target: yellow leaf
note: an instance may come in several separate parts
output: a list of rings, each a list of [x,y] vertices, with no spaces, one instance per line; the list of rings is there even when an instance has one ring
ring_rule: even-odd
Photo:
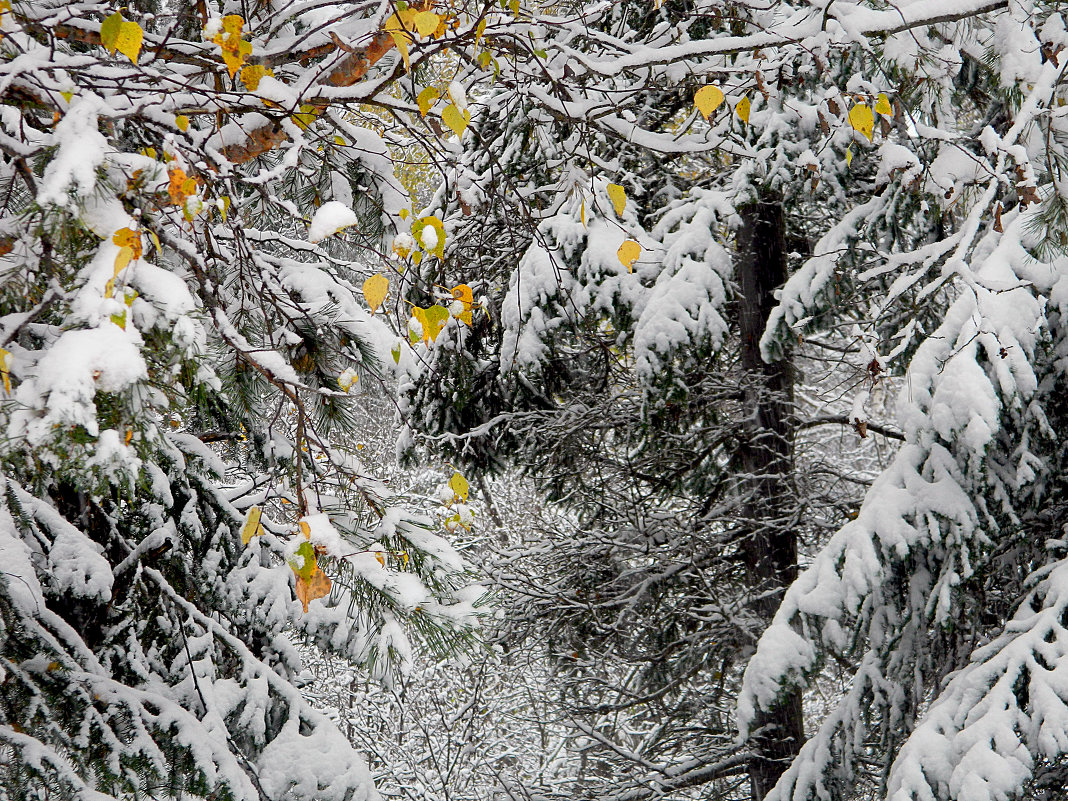
[[[412,318],[418,323],[421,328],[417,332],[411,324],[409,326],[409,339],[412,345],[416,345],[419,341],[428,342],[430,337],[426,334],[427,324],[425,314],[426,310],[421,307],[412,307]]]
[[[416,30],[422,38],[426,38],[432,35],[438,28],[440,21],[440,17],[432,11],[422,11],[414,14],[413,19],[413,24]]]
[[[157,253],[161,253],[162,249],[161,244],[159,238],[156,233],[152,231],[148,231],[149,236],[154,246]]]
[[[130,247],[132,254],[132,258],[137,259],[141,258],[142,252],[141,238],[138,232],[127,227],[118,230],[112,237],[112,242],[120,247]]]
[[[458,472],[454,472],[448,483],[449,488],[454,492],[455,497],[465,502],[468,500],[469,492],[469,482]]]
[[[439,304],[435,304],[425,310],[422,321],[424,328],[424,343],[428,340],[435,341],[440,332],[450,317],[448,310]]]
[[[128,57],[133,64],[137,64],[139,53],[142,47],[143,31],[138,23],[131,21],[123,21],[119,29],[114,45],[115,50]]]
[[[222,21],[222,28],[223,32],[231,35],[238,36],[242,33],[244,21],[240,15],[232,14],[224,17]]]
[[[321,111],[321,108],[311,104],[305,104],[300,107],[301,109],[299,113],[294,113],[292,117],[297,126],[305,131],[314,121]]]
[[[362,287],[364,296],[371,310],[372,314],[382,305],[387,295],[390,283],[388,278],[381,274],[377,274],[365,280]]]
[[[480,21],[476,29],[475,47],[476,49],[484,34],[487,26],[487,20],[484,16]]]
[[[344,391],[348,393],[357,382],[359,377],[352,368],[348,368],[337,379],[339,387]]]
[[[724,94],[719,88],[713,85],[707,85],[697,91],[694,98],[694,103],[696,107],[703,116],[707,120],[710,116],[722,103],[724,99]]]
[[[244,24],[243,18],[238,15],[227,15],[223,19],[221,32],[212,37],[211,41],[220,46],[222,59],[227,67],[230,76],[232,79],[252,52],[252,44],[241,39],[241,34]]]
[[[851,146],[848,146],[845,155],[845,160],[848,168],[851,164],[851,160],[852,162],[853,156]]]
[[[121,329],[125,330],[126,326],[126,313],[124,310],[122,313],[110,315],[110,321]]]
[[[69,103],[74,96],[74,92],[68,91],[64,91],[60,93],[64,100]]]
[[[222,218],[225,223],[227,221],[228,213],[231,203],[231,198],[228,196],[224,196],[219,199],[219,207]]]
[[[743,123],[748,124],[751,110],[751,104],[748,97],[744,97],[735,107],[735,111],[737,115],[742,121]]]
[[[583,226],[586,227],[586,215],[585,202],[584,197],[580,204],[580,220]]]
[[[307,578],[298,574],[295,587],[297,598],[302,602],[304,614],[308,612],[310,601],[327,596],[330,591],[332,583],[328,576],[316,565],[314,569]]]
[[[117,276],[121,270],[125,268],[129,264],[133,257],[133,249],[127,245],[120,248],[114,263],[114,275]]]
[[[242,67],[239,78],[249,91],[257,91],[260,82],[265,76],[274,74],[274,72],[259,64],[253,64]]]
[[[875,112],[885,116],[893,116],[893,110],[887,95],[884,93],[878,93],[875,106]]]
[[[451,104],[444,109],[442,116],[442,120],[455,132],[458,137],[462,136],[471,119],[470,111],[466,109],[461,113],[455,104]]]
[[[252,538],[256,536],[260,536],[264,534],[264,530],[261,523],[262,509],[258,506],[253,506],[248,510],[241,533],[241,537],[243,545],[248,545]]]
[[[440,96],[440,91],[434,87],[426,87],[417,95],[417,102],[420,110],[421,116],[425,117]]]
[[[431,215],[416,221],[412,226],[412,233],[419,246],[443,260],[444,254],[444,247],[446,236],[442,221],[435,216]],[[433,230],[433,234],[427,234],[427,226]]]
[[[11,362],[12,356],[11,352],[3,348],[0,348],[0,379],[2,379],[4,389],[7,394],[11,393],[10,372]]]
[[[870,141],[872,140],[874,127],[874,116],[871,108],[867,104],[861,103],[853,106],[849,113],[849,121],[852,127],[861,133]]]
[[[397,49],[401,55],[407,71],[411,70],[409,50],[409,43],[414,40],[410,32],[411,23],[414,13],[409,10],[400,11],[401,17],[395,12],[385,21],[384,28],[391,36]],[[404,22],[410,23],[406,26]]]
[[[607,189],[607,193],[613,205],[617,216],[622,217],[627,201],[625,189],[621,185],[615,184],[608,184]]]
[[[633,263],[640,257],[642,250],[638,242],[628,239],[622,243],[617,252],[617,256],[619,260],[628,270],[628,272],[633,272]]]
[[[189,126],[189,118],[184,115],[178,115],[175,119],[175,123],[179,130],[184,132],[188,130]]]

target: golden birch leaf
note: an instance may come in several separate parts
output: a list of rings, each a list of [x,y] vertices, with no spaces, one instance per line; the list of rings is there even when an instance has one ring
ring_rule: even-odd
[[[258,506],[253,506],[248,510],[241,533],[242,543],[247,546],[253,537],[262,535],[264,530],[261,524],[262,509]]]
[[[751,110],[751,104],[748,97],[744,97],[735,107],[735,111],[737,115],[742,121],[743,123],[748,124]]]
[[[627,202],[627,198],[625,190],[621,185],[615,184],[609,184],[607,187],[607,193],[613,205],[615,212],[618,217],[622,217]]]
[[[260,64],[251,64],[243,67],[240,72],[240,79],[249,91],[256,91],[261,80],[268,75],[273,75],[273,71]]]
[[[426,309],[424,316],[424,342],[428,337],[430,341],[435,341],[440,332],[450,317],[448,310],[443,306],[436,304]]]
[[[707,121],[711,114],[721,105],[724,100],[724,94],[719,88],[713,85],[709,85],[703,87],[696,92],[694,99],[694,103],[696,107]]]
[[[456,134],[458,138],[461,138],[469,123],[471,118],[470,111],[465,108],[462,113],[454,103],[446,107],[442,113],[442,119]]]
[[[138,232],[127,227],[116,231],[112,238],[113,243],[121,247],[129,247],[132,252],[132,259],[140,259],[142,255],[142,247],[141,238]]]
[[[469,482],[458,472],[454,472],[448,483],[448,487],[452,490],[456,498],[465,502],[469,499]]]
[[[417,220],[412,226],[412,233],[416,241],[422,249],[443,259],[446,235],[442,221],[438,217],[431,215]]]
[[[417,95],[417,101],[420,111],[422,117],[426,117],[429,112],[440,96],[440,91],[434,87],[426,87]]]
[[[411,67],[410,63],[409,44],[414,40],[410,32],[410,25],[406,27],[395,12],[385,21],[384,30],[390,34],[398,51],[401,54],[406,70],[410,72]],[[413,14],[409,10],[408,14],[401,13],[406,17]],[[405,21],[410,21],[410,18]]]
[[[128,246],[121,246],[114,262],[114,275],[117,275],[132,261],[134,252],[132,248]]]
[[[438,15],[431,11],[421,11],[414,14],[412,21],[415,29],[419,34],[424,39],[432,35],[438,29],[441,19]]]
[[[4,389],[7,394],[11,393],[10,372],[11,362],[12,356],[11,352],[3,348],[0,348],[0,379],[2,379]]]
[[[864,103],[860,103],[853,106],[849,113],[849,121],[852,127],[861,133],[870,141],[872,140],[874,127],[874,116],[871,107]]]
[[[115,42],[115,50],[128,58],[133,64],[137,64],[139,54],[142,46],[143,36],[143,31],[138,23],[131,21],[123,21],[119,29]]]
[[[888,97],[885,93],[878,93],[874,111],[885,116],[893,116],[893,110]]]
[[[175,123],[179,130],[183,132],[187,131],[189,127],[189,120],[188,116],[182,115],[177,115],[175,118]]]
[[[377,274],[365,280],[362,288],[365,299],[369,306],[372,314],[381,306],[387,295],[390,283],[388,277],[381,274]]]
[[[421,307],[412,307],[412,320],[419,325],[418,331],[410,322],[409,327],[409,340],[414,347],[420,340],[425,343],[429,341],[429,337],[427,333],[428,324],[426,318],[426,310]]]
[[[621,244],[617,252],[617,256],[619,260],[628,270],[628,272],[633,272],[633,263],[640,257],[642,250],[640,244],[634,240],[628,239]]]

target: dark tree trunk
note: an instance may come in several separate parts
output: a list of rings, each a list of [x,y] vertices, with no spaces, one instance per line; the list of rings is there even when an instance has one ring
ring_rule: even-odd
[[[793,376],[790,362],[765,363],[760,354],[759,342],[775,302],[773,294],[786,280],[785,226],[781,199],[766,195],[739,210],[743,222],[739,230],[737,271],[740,296],[741,357],[745,395],[743,443],[738,454],[744,523],[742,546],[754,599],[753,609],[768,623],[780,603],[783,589],[797,576],[797,538],[793,513],[797,502],[792,488],[794,415],[793,410]],[[749,765],[753,801],[764,799],[803,742],[803,720],[800,691],[794,690],[784,695],[776,706],[758,715],[752,746],[756,756]]]

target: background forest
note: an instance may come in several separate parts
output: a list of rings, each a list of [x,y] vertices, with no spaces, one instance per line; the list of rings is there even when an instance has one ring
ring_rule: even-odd
[[[1060,3],[990,0],[768,2],[460,0],[136,0],[125,7],[85,0],[0,0],[0,799],[277,801],[643,799],[970,801],[1068,798],[1068,278],[1068,32]]]

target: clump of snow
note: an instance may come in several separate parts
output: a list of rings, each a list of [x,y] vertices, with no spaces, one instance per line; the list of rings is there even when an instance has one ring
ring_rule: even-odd
[[[319,242],[346,227],[359,222],[356,214],[348,207],[337,201],[329,201],[317,209],[310,223],[308,233],[308,240],[313,243]]]
[[[25,407],[44,413],[33,420],[25,410],[13,415],[12,426],[16,433],[24,433],[32,443],[40,442],[51,435],[53,426],[81,425],[92,435],[99,433],[94,398],[97,392],[117,393],[147,377],[147,367],[138,346],[139,336],[109,323],[100,328],[65,331],[32,368],[32,374],[18,389],[17,398]]]

